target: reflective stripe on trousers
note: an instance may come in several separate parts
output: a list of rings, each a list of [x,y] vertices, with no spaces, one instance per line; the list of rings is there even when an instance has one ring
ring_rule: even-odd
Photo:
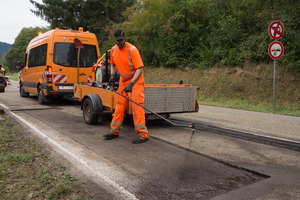
[[[123,97],[119,95],[117,95],[117,103],[115,111],[114,116],[111,123],[111,132],[112,132],[117,135],[119,134],[122,123],[124,118],[124,114],[126,110],[128,110],[129,103],[131,103],[134,124],[135,126],[135,130],[137,134],[143,137],[148,138],[148,132],[145,121],[145,116],[144,109],[141,107],[131,102]],[[136,102],[143,106],[144,104],[144,82],[142,81],[137,81],[133,87],[132,92],[130,96],[131,99]],[[120,81],[120,86],[119,84],[118,92],[121,93],[121,92],[124,88],[130,81],[129,79],[128,81],[124,82]],[[127,96],[129,95],[123,92],[122,94],[123,94]]]

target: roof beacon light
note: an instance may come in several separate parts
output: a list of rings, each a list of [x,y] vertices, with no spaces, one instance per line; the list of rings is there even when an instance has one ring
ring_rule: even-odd
[[[82,32],[83,32],[83,27],[79,27],[79,31]]]

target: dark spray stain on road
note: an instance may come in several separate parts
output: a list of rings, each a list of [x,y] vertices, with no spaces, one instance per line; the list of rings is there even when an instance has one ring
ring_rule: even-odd
[[[213,197],[250,184],[265,178],[254,173],[232,167],[222,163],[209,159],[203,159],[201,155],[193,153],[193,152],[186,150],[183,158],[178,160],[178,165],[169,168],[165,171],[160,172],[161,176],[160,177],[146,183],[136,192],[137,199],[151,199],[155,200],[172,199],[183,199],[187,200],[204,199],[208,199]],[[188,149],[191,148],[193,136],[193,132],[189,139],[190,139]]]

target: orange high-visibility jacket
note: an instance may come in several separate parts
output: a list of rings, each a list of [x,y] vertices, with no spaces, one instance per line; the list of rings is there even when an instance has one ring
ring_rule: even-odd
[[[126,80],[127,77],[132,77],[137,68],[143,67],[144,66],[139,52],[137,48],[133,45],[127,42],[126,41],[125,47],[122,49],[117,48],[117,45],[113,46],[111,52],[111,64],[112,64],[116,65],[120,73],[120,77],[126,78],[122,80]]]

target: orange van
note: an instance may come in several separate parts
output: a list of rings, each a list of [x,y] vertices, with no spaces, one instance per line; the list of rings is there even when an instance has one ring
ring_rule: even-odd
[[[95,34],[88,32],[69,30],[63,30],[56,28],[38,36],[31,40],[26,50],[25,61],[25,65],[19,64],[21,71],[19,76],[20,94],[22,97],[26,97],[31,94],[38,95],[38,100],[41,105],[50,102],[51,97],[73,96],[73,83],[83,83],[93,82],[93,65],[100,56],[99,46]],[[77,64],[78,60],[78,46],[74,42],[75,38],[79,39],[84,48],[80,48],[79,65]]]

